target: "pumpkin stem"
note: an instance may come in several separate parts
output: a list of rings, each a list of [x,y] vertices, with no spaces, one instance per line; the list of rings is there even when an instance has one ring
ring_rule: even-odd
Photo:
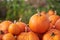
[[[1,24],[1,19],[0,22]]]
[[[37,12],[40,13],[38,9],[37,8]]]
[[[1,30],[0,29],[0,34],[4,34],[5,33]]]
[[[16,20],[14,20],[14,23],[16,23]]]
[[[56,10],[55,12],[55,16],[57,14]]]
[[[19,22],[21,22],[22,18],[19,18]]]
[[[18,21],[21,22],[22,18],[22,16],[21,14]]]
[[[51,36],[55,36],[54,31],[51,35]]]
[[[37,8],[37,12],[39,16],[41,16],[40,12]]]

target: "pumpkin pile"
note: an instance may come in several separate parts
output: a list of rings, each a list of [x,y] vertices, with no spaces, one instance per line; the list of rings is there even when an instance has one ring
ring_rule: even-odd
[[[25,23],[21,21],[21,19],[18,20],[20,21],[16,21],[16,19],[14,22],[7,20],[1,22],[0,25],[0,40],[60,40],[60,16],[56,14],[58,13],[57,12],[51,9],[52,10],[47,11],[49,12],[42,11],[37,13],[33,15],[32,16],[30,19],[28,24]]]

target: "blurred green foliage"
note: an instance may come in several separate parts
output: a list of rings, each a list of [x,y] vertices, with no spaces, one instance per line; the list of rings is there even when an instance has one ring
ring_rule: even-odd
[[[0,1],[0,5],[6,7],[7,11],[6,12],[6,18],[5,16],[4,20],[11,20],[12,21],[17,20],[18,22],[19,18],[22,18],[22,21],[26,23],[28,23],[31,16],[37,12],[36,10],[38,9],[40,11],[44,10],[47,11],[50,9],[53,9],[57,11],[58,15],[60,15],[60,1],[58,0],[59,1],[51,0],[46,0],[46,4],[43,6],[41,5],[37,8],[34,7],[29,4],[28,4],[23,0],[12,0],[14,1],[9,0],[9,1],[6,0],[1,3]],[[1,17],[0,19],[2,19]]]

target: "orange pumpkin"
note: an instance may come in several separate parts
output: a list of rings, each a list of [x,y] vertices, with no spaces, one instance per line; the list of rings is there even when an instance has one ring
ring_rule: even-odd
[[[59,30],[60,30],[60,19],[58,19],[55,24],[55,28]]]
[[[32,16],[29,21],[29,26],[30,28],[33,32],[42,33],[46,32],[48,30],[50,23],[48,17],[44,15],[36,14]]]
[[[50,9],[47,14],[49,16],[54,15],[55,14],[54,10]]]
[[[2,40],[15,40],[15,37],[10,33],[8,33],[4,35],[3,36]]]
[[[32,32],[25,32],[21,33],[18,37],[17,40],[39,40],[38,36],[36,34]]]
[[[47,12],[43,11],[39,14],[44,15],[46,15],[46,13]]]
[[[49,31],[45,34],[44,33],[43,40],[60,40],[60,31],[56,29],[52,29]]]
[[[20,28],[17,24],[13,23],[9,26],[8,31],[8,32],[14,34],[15,35],[19,34],[21,30],[20,29]]]
[[[57,15],[53,15],[49,17],[50,23],[54,25],[56,22],[60,17]]]
[[[21,31],[19,32],[21,32],[25,31],[25,27],[28,26],[23,22],[17,22],[16,24],[19,26]]]
[[[8,28],[12,22],[10,21],[3,21],[0,25],[1,25],[1,29],[0,30],[1,30],[5,33],[9,32],[8,31]]]

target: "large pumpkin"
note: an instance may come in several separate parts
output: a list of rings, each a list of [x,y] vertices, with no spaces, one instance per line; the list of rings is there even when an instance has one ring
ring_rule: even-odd
[[[3,40],[16,40],[14,36],[10,33],[8,33],[4,35],[2,39]]]
[[[8,32],[14,34],[15,35],[19,34],[21,30],[20,31],[20,27],[15,23],[13,23],[9,26],[8,31]]]
[[[5,33],[9,32],[8,31],[8,28],[12,22],[10,21],[4,21],[0,24],[1,26],[0,30],[1,30]]]
[[[29,26],[30,28],[33,32],[42,33],[46,32],[48,30],[50,23],[47,16],[38,14],[34,14],[30,19],[29,22]]]
[[[56,29],[52,29],[49,31],[45,34],[44,33],[43,40],[60,40],[60,31]]]
[[[38,36],[36,34],[32,32],[25,32],[21,33],[18,37],[17,40],[39,40]]]
[[[55,24],[55,28],[59,30],[60,30],[60,19],[58,19]]]

